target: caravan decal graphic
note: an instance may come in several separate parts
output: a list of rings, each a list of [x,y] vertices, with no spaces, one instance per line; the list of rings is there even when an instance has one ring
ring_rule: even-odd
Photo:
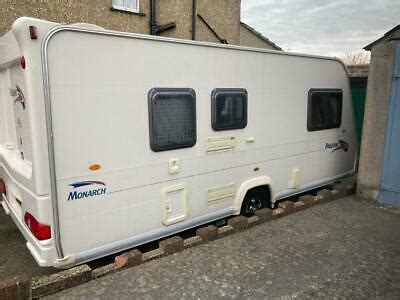
[[[19,103],[21,104],[23,109],[25,110],[25,97],[23,92],[21,88],[20,88],[17,84],[15,89],[10,89],[10,92],[11,96],[16,97],[15,101],[14,99],[14,105],[15,103]]]
[[[72,187],[73,187],[74,190],[69,193],[68,198],[67,200],[70,201],[85,198],[102,195],[106,194],[106,186],[104,182],[98,181],[81,181],[83,182],[78,182],[70,184],[68,185]],[[83,188],[84,187],[90,187],[90,189],[88,190],[82,190],[79,188]]]
[[[341,149],[347,152],[349,148],[349,146],[347,142],[339,139],[339,141],[334,143],[326,143],[325,148],[325,150],[331,150],[331,154],[332,153],[336,151]]]

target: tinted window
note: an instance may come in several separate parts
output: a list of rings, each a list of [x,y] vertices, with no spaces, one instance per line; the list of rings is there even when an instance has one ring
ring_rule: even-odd
[[[190,89],[177,89],[155,88],[149,92],[149,110],[150,132],[150,146],[153,151],[159,151],[175,149],[193,146],[196,142],[196,98],[194,90]]]
[[[309,91],[308,110],[307,127],[309,131],[314,131],[340,127],[341,123],[342,109],[342,102],[343,94],[341,90],[333,89],[313,89]]]
[[[247,123],[247,91],[244,89],[215,89],[212,93],[212,129],[217,130],[240,129],[246,127]]]

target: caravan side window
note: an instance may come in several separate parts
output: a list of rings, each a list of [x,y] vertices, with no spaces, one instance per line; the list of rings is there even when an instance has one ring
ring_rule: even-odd
[[[213,90],[211,97],[212,107],[212,127],[214,130],[218,130],[241,129],[247,127],[247,91],[244,89],[226,89],[218,88]]]
[[[196,142],[196,95],[194,89],[180,88],[154,88],[149,91],[148,98],[149,119],[150,133],[150,146],[153,151],[162,151],[188,147],[192,147]]]
[[[342,90],[336,89],[310,89],[308,97],[308,108],[307,125],[308,131],[315,131],[340,127],[341,123],[342,115],[342,104],[343,94]]]

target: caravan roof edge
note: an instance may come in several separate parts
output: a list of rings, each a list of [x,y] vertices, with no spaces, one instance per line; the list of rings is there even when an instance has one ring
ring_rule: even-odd
[[[248,47],[237,45],[213,43],[209,42],[188,40],[175,38],[149,35],[128,32],[116,31],[105,29],[94,29],[72,25],[64,25],[60,24],[60,25],[53,27],[47,34],[44,39],[45,42],[48,42],[54,34],[63,31],[73,31],[87,33],[106,35],[108,36],[125,37],[156,41],[190,45],[195,45],[200,46],[235,50],[253,52],[274,54],[275,55],[282,55],[300,57],[315,59],[320,59],[334,61],[340,63],[346,72],[346,67],[343,61],[336,57],[309,54],[294,52],[289,52],[274,50],[260,48]]]

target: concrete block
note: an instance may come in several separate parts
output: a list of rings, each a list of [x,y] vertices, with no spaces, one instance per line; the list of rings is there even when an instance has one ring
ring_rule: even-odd
[[[120,268],[129,267],[141,264],[143,262],[142,259],[142,253],[138,249],[134,249],[134,250],[129,251],[115,257],[115,263],[119,269]]]
[[[278,208],[280,208],[284,211],[283,212],[285,215],[290,213],[290,211],[291,213],[294,207],[294,202],[290,201],[283,201],[278,204]]]
[[[143,262],[147,262],[152,260],[155,259],[162,257],[164,255],[164,251],[161,249],[159,248],[157,249],[143,253],[143,257],[142,255]]]
[[[159,247],[163,250],[164,254],[168,255],[177,252],[182,251],[184,248],[183,240],[182,238],[178,236],[175,236],[159,242]]]
[[[0,299],[3,300],[19,299],[17,300],[30,299],[31,297],[31,282],[27,275],[23,274],[24,275],[18,275],[0,282]]]
[[[230,225],[228,225],[218,228],[218,238],[221,238],[231,234],[234,232],[234,228]]]
[[[203,239],[198,235],[191,237],[186,239],[183,241],[185,249],[193,247],[198,245],[204,243]],[[218,235],[218,231],[217,229],[217,233]]]
[[[336,183],[332,185],[332,189],[336,190],[340,192],[344,191],[345,189],[345,184],[341,183]]]
[[[337,190],[339,193],[341,197],[354,194],[356,191],[356,184],[354,183],[337,183],[339,184],[334,184],[334,190]]]
[[[18,299],[31,299],[31,281],[27,274],[25,274],[17,276],[17,289]]]
[[[92,270],[88,265],[84,264],[84,265],[79,266],[63,271],[47,276],[43,276],[37,281],[32,283],[32,297],[37,298],[52,294],[64,289],[70,288],[79,285],[92,279]]]
[[[248,223],[247,218],[244,216],[236,216],[234,217],[229,219],[228,221],[228,225],[232,226],[234,231],[240,231],[245,229],[246,227],[247,229]]]
[[[115,257],[115,263],[118,268],[122,268],[127,266],[128,265],[129,255],[130,257],[129,253],[124,253]]]
[[[279,218],[283,216],[284,216],[284,210],[282,208],[278,208],[273,210],[273,214],[272,218],[275,219]]]
[[[142,257],[142,253],[141,251],[137,249],[134,249],[129,252],[131,256],[129,257],[128,266],[133,266],[141,264],[143,262]]]
[[[218,227],[214,225],[207,225],[209,226],[198,228],[196,231],[196,235],[200,236],[201,237],[203,241],[210,241],[214,240],[218,238]]]
[[[250,227],[257,225],[261,223],[260,218],[257,216],[253,216],[249,218],[248,217],[248,221],[247,226]]]
[[[112,263],[95,269],[92,272],[92,278],[95,279],[105,276],[105,275],[113,273],[120,269],[115,263]]]
[[[300,197],[299,198],[299,203],[300,201],[304,203],[306,207],[309,207],[313,205],[314,203],[314,196],[312,195],[304,195]]]
[[[354,183],[350,183],[345,185],[345,190],[347,194],[347,195],[351,195],[355,194],[357,189],[357,185]]]
[[[260,222],[266,222],[272,220],[273,210],[269,208],[262,208],[264,209],[257,210],[255,213],[255,215],[259,217]]]
[[[318,202],[323,203],[328,202],[328,201],[333,199],[331,190],[325,189],[318,191],[317,194],[316,198]]]
[[[6,287],[4,281],[0,281],[0,298],[1,300],[6,299]]]
[[[320,204],[324,201],[322,201],[323,197],[324,196],[318,195],[314,197],[314,204]]]
[[[299,200],[300,201],[295,202],[294,205],[293,211],[296,212],[302,210],[306,208],[306,206],[304,202]]]
[[[5,300],[6,299],[18,299],[17,280],[16,276],[12,278],[7,279],[4,281],[6,296]]]
[[[340,195],[339,191],[334,189],[332,189],[331,192],[332,195],[331,196],[333,200],[335,200],[341,198]]]

